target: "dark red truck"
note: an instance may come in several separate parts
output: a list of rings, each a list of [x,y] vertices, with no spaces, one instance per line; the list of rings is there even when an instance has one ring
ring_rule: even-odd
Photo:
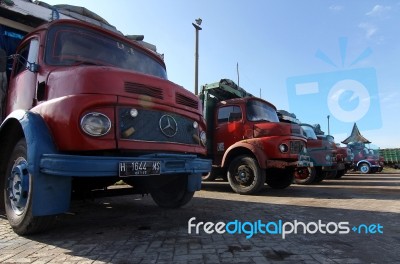
[[[253,194],[260,190],[265,183],[274,188],[285,188],[291,185],[295,169],[309,166],[309,158],[306,153],[306,138],[298,124],[284,124],[279,122],[275,106],[264,100],[253,96],[229,79],[222,79],[221,81],[203,86],[201,96],[204,107],[204,114],[208,127],[208,155],[213,161],[213,171],[203,179],[212,180],[219,176],[227,178],[232,189],[239,194]]]
[[[45,230],[53,221],[54,215],[66,212],[69,208],[71,193],[83,192],[106,187],[122,180],[133,186],[137,193],[150,193],[155,202],[161,207],[178,207],[187,203],[201,186],[202,175],[211,171],[211,161],[206,158],[206,125],[202,115],[202,107],[198,98],[179,85],[168,81],[164,62],[160,55],[119,34],[95,25],[70,19],[66,20],[60,19],[40,26],[25,36],[20,42],[15,54],[10,54],[14,60],[10,77],[4,118],[0,130],[0,196],[10,224],[17,234],[29,234]]]
[[[295,124],[299,124],[307,138],[307,150],[311,160],[312,166],[295,171],[295,182],[298,184],[306,184],[317,183],[334,174],[336,174],[337,166],[336,156],[337,152],[335,143],[330,139],[331,135],[324,138],[318,138],[314,130],[314,126],[300,122],[295,115],[284,110],[279,110],[278,115],[281,122]]]

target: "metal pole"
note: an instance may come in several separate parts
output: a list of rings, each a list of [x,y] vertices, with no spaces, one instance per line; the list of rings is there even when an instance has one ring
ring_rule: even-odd
[[[330,120],[330,115],[327,116],[328,122],[328,135],[330,135],[330,125],[329,118]]]
[[[194,91],[195,95],[198,95],[198,66],[199,54],[198,50],[199,46],[199,30],[203,29],[197,24],[193,23],[192,24],[195,28],[196,32],[195,39],[196,43],[195,46],[195,89]]]

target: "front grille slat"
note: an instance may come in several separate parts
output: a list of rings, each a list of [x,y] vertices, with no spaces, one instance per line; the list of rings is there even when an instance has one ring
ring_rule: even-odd
[[[182,105],[183,105],[196,109],[198,109],[198,101],[188,97],[182,94],[178,93],[176,93],[176,103]]]
[[[304,146],[303,142],[299,141],[291,141],[290,144],[290,153],[293,154],[297,154],[301,153],[301,150],[302,152]]]
[[[149,96],[150,97],[160,99],[164,99],[163,92],[163,90],[162,89],[157,87],[153,87],[137,83],[127,82],[126,81],[124,87],[126,92],[134,94]]]

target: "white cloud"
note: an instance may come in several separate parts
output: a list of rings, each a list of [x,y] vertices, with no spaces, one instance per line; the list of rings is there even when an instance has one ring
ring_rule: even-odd
[[[375,17],[379,17],[383,16],[388,13],[391,9],[391,7],[390,6],[386,6],[376,5],[372,8],[373,9],[365,14],[368,16]]]
[[[364,30],[368,39],[372,37],[378,30],[377,26],[374,26],[376,25],[369,23],[363,22],[359,24],[358,27]]]
[[[329,7],[330,10],[335,11],[341,11],[343,8],[343,6],[339,5],[333,5]]]

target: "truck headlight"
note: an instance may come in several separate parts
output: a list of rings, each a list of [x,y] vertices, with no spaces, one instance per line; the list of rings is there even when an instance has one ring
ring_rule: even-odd
[[[279,150],[282,152],[280,153],[284,153],[288,152],[289,148],[288,145],[284,144],[280,144],[282,145],[279,145]]]
[[[329,154],[327,154],[325,158],[327,162],[328,161],[331,161],[331,155]]]
[[[106,134],[110,131],[111,127],[111,120],[105,115],[101,113],[95,112],[91,112],[82,117],[81,122],[81,127],[83,131],[87,134],[91,136],[102,136]]]
[[[202,145],[205,146],[206,146],[207,140],[206,136],[206,132],[202,131],[200,134],[200,140]]]

